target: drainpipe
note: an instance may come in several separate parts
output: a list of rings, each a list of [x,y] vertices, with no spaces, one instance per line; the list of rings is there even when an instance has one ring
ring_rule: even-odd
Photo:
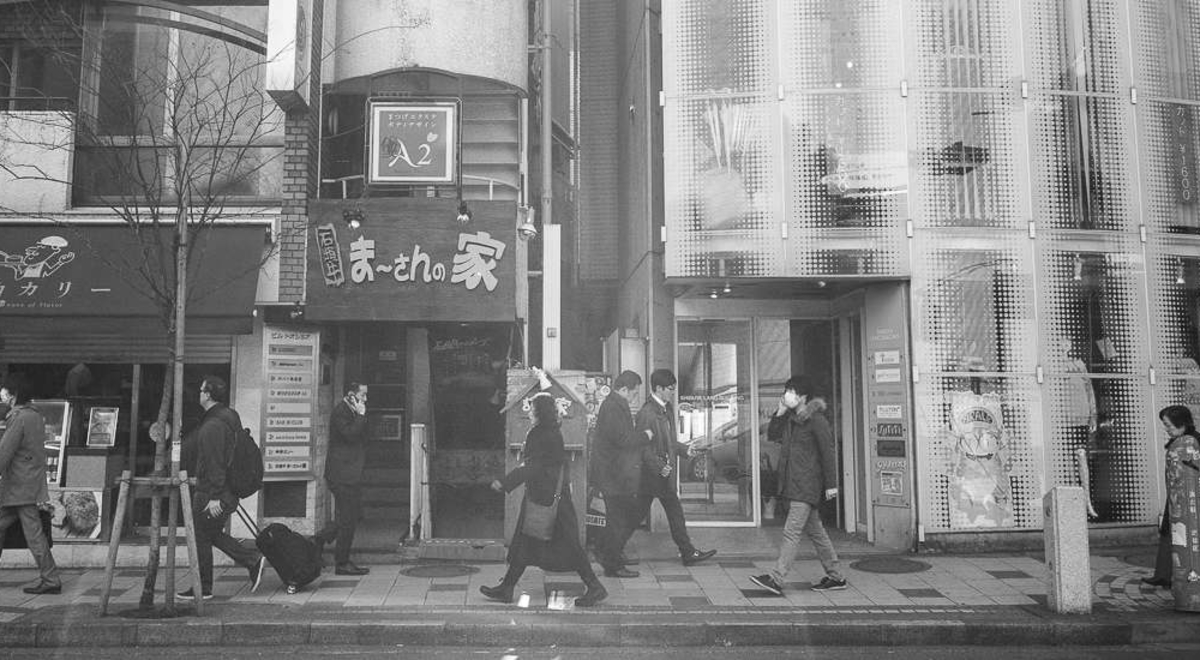
[[[551,0],[542,0],[542,32],[540,45],[542,61],[542,70],[540,94],[541,106],[541,209],[543,230],[542,368],[551,374],[559,371],[561,364],[561,226],[554,224],[552,211],[553,193],[553,132],[551,50]]]

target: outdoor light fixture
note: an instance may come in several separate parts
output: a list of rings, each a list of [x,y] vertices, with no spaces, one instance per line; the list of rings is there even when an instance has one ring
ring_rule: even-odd
[[[1072,277],[1073,281],[1082,281],[1083,261],[1079,254],[1076,253],[1073,264],[1073,275]]]
[[[1186,284],[1185,273],[1185,265],[1182,259],[1177,262],[1177,275],[1175,283],[1181,286]]]
[[[538,230],[534,223],[535,213],[535,208],[528,206],[518,206],[518,216],[522,221],[517,228],[518,234],[523,240],[529,240],[537,236]]]
[[[461,224],[468,224],[472,219],[472,214],[465,201],[466,200],[459,199],[457,221]]]
[[[726,281],[723,288],[722,293],[727,294],[731,293],[731,289],[730,285],[728,281]]]
[[[709,297],[712,299],[716,299],[720,296],[719,295],[716,289],[714,289],[710,292]]]
[[[342,215],[347,227],[351,230],[358,230],[362,225],[365,220],[365,215],[361,208],[343,209]]]
[[[290,320],[296,321],[302,319],[304,315],[304,309],[302,305],[299,301],[296,301],[288,313]]]

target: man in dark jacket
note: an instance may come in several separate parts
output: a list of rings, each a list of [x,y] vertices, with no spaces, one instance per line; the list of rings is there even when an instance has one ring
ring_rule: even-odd
[[[321,553],[324,544],[336,539],[335,554],[335,574],[360,576],[369,573],[369,569],[357,566],[350,559],[351,548],[361,510],[361,487],[365,462],[365,445],[367,438],[366,406],[368,395],[368,386],[351,381],[342,400],[337,403],[330,417],[329,445],[325,470],[325,479],[334,497],[334,523],[313,537]]]
[[[30,389],[28,382],[21,374],[10,374],[0,388],[0,404],[7,408],[5,429],[0,439],[0,549],[10,525],[20,524],[31,552],[39,569],[40,579],[37,585],[26,587],[22,590],[28,594],[61,594],[61,579],[41,522],[39,505],[50,502],[47,482],[44,419],[38,410],[29,403]]]
[[[650,379],[651,397],[638,412],[635,425],[638,432],[649,432],[650,443],[643,452],[643,477],[641,491],[642,497],[639,521],[647,514],[654,499],[658,499],[666,515],[673,540],[680,552],[682,563],[687,567],[708,559],[716,554],[716,550],[699,551],[693,546],[686,529],[686,523],[672,474],[674,458],[678,455],[686,455],[686,445],[679,444],[675,428],[675,412],[672,404],[676,387],[676,378],[670,370],[659,369],[652,372]]]
[[[777,595],[782,595],[784,580],[794,562],[802,535],[808,535],[827,575],[811,589],[819,591],[844,590],[846,586],[835,549],[822,523],[817,507],[822,499],[829,500],[837,496],[837,464],[833,434],[823,412],[826,407],[824,399],[812,398],[811,386],[804,378],[794,376],[786,382],[783,395],[768,427],[768,440],[782,442],[778,471],[779,495],[789,501],[789,510],[784,527],[780,553],[775,566],[770,573],[750,577],[751,581]]]
[[[625,370],[617,377],[612,386],[612,391],[604,400],[597,414],[594,456],[594,474],[597,486],[604,495],[606,524],[598,550],[599,559],[607,577],[628,578],[638,577],[639,573],[625,567],[631,562],[624,555],[623,550],[632,533],[644,515],[639,500],[643,454],[649,445],[650,430],[636,431],[630,405],[643,381],[636,372]]]
[[[198,401],[205,410],[197,430],[185,437],[181,451],[181,465],[196,482],[192,495],[192,500],[197,556],[203,599],[213,598],[213,559],[212,550],[215,546],[248,571],[252,592],[259,587],[266,562],[261,553],[244,546],[226,532],[226,524],[238,505],[238,498],[231,492],[226,479],[237,434],[243,427],[239,414],[227,405],[228,387],[220,377],[210,375],[203,378]],[[178,594],[182,598],[196,598],[192,588]]]

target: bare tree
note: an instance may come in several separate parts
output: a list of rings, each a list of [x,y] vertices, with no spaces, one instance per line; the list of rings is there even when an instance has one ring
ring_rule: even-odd
[[[121,7],[122,16],[140,19],[133,23],[112,20],[102,3],[55,0],[0,8],[22,27],[22,43],[70,81],[74,96],[59,102],[46,98],[46,107],[56,111],[38,120],[71,127],[77,164],[66,182],[34,163],[13,162],[0,151],[0,168],[16,179],[39,179],[69,185],[76,196],[104,206],[126,227],[132,248],[118,255],[92,246],[88,233],[51,214],[47,216],[71,233],[97,258],[154,305],[168,348],[174,378],[164,378],[162,395],[151,435],[156,443],[154,474],[178,476],[187,308],[202,295],[188,280],[204,265],[206,236],[216,225],[235,220],[246,211],[233,203],[256,196],[257,189],[279,185],[272,172],[281,171],[283,118],[263,92],[265,60],[261,46],[240,37],[220,38],[218,32],[185,30],[165,9]],[[152,499],[151,536],[141,608],[152,609],[159,558],[161,499]],[[0,145],[7,141],[48,152],[73,147],[36,137],[38,130],[21,135],[0,135]],[[169,518],[168,553],[174,554],[175,494],[173,490]],[[167,611],[173,611],[174,571],[170,562],[167,574]],[[229,24],[222,17],[195,11],[193,18],[216,18],[213,25]],[[36,97],[42,90],[17,90],[13,97]],[[224,274],[230,282],[247,275],[244,271]],[[264,247],[263,261],[269,258],[274,247]]]

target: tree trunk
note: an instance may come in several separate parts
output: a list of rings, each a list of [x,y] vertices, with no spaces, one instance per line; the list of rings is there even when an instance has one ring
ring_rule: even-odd
[[[147,567],[141,599],[139,604],[141,609],[150,609],[154,603],[154,594],[160,557],[161,498],[156,496],[151,499],[150,537],[149,542]],[[155,424],[159,429],[165,429],[173,398],[173,379],[167,378],[168,374],[164,373],[162,394]],[[172,433],[177,433],[179,429],[173,429],[156,440],[156,446],[153,476],[165,476],[166,451],[171,441]],[[175,351],[175,332],[170,332],[171,346],[172,346],[169,363],[173,366],[177,359]]]

